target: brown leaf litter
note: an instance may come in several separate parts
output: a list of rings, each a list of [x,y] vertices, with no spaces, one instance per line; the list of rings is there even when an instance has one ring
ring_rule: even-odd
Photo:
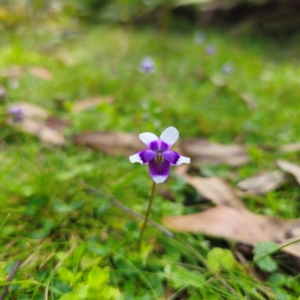
[[[12,79],[19,79],[21,76],[23,72],[23,69],[19,66],[12,66],[1,70],[1,76]]]
[[[183,154],[191,158],[192,163],[200,164],[225,164],[233,167],[237,167],[245,164],[249,162],[250,160],[245,147],[238,145],[225,145],[214,143],[204,139],[190,138],[185,138],[181,140],[180,144]]]
[[[12,117],[8,116],[6,123],[16,129],[21,131],[35,136],[39,138],[42,142],[55,145],[65,145],[65,138],[62,129],[66,126],[66,122],[57,118],[51,117],[48,111],[42,108],[28,103],[23,102],[21,103],[16,103],[12,106],[20,108],[22,112],[22,120],[18,122],[15,122]],[[61,124],[64,123],[64,125]]]
[[[23,117],[27,118],[31,118],[43,120],[47,119],[49,117],[50,113],[46,110],[45,109],[35,105],[25,102],[20,102],[12,104],[11,107],[17,107],[21,109]]]
[[[284,171],[293,175],[296,179],[299,185],[300,183],[300,166],[296,164],[292,163],[288,161],[278,159],[277,162],[276,160],[278,166]]]
[[[211,177],[207,178],[203,177],[193,177],[186,174],[184,177],[187,183],[193,186],[202,196],[211,201],[215,204],[219,206],[226,206],[234,208],[238,210],[246,210],[246,208],[242,201],[240,201],[231,188],[224,180],[218,177]]]
[[[43,67],[39,66],[22,67],[20,66],[11,66],[11,67],[1,70],[0,74],[4,77],[12,79],[19,79],[24,73],[24,71],[26,71],[31,75],[37,78],[48,81],[53,79],[53,76],[51,72],[47,69]]]
[[[292,143],[281,146],[279,149],[281,152],[288,152],[286,153],[293,152],[299,152],[300,150],[300,144],[299,142],[297,143]]]
[[[199,232],[212,236],[229,239],[238,242],[246,244],[251,246],[255,246],[257,242],[270,241],[275,243],[280,247],[285,245],[300,238],[300,220],[284,220],[276,217],[272,217],[256,214],[248,210],[244,204],[237,196],[231,187],[222,179],[215,177],[208,178],[196,177],[192,177],[181,171],[181,176],[199,192],[203,196],[213,202],[216,206],[195,214],[165,217],[162,223],[168,228],[174,230],[194,233]],[[300,257],[300,241],[282,248],[281,250],[294,255]]]
[[[279,170],[275,170],[273,171],[260,173],[253,176],[247,178],[239,182],[237,185],[238,188],[243,191],[247,194],[257,195],[261,195],[271,191],[275,190],[281,186],[282,184],[286,182],[287,178],[285,173]]]
[[[47,81],[52,80],[53,76],[51,72],[45,68],[38,66],[33,66],[28,69],[28,71],[31,75],[40,79],[45,80]]]
[[[120,132],[87,132],[78,135],[73,138],[73,142],[77,145],[86,146],[95,149],[104,153],[108,153],[111,155],[119,155],[128,156],[132,154],[141,150],[144,144],[137,138],[136,134],[132,134]]]

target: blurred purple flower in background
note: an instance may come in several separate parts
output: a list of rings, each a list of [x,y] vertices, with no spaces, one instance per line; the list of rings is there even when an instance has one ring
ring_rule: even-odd
[[[198,44],[202,44],[205,40],[205,36],[204,32],[200,31],[196,33],[195,33],[194,37],[194,41]]]
[[[225,75],[230,75],[234,70],[234,66],[231,62],[227,62],[223,65],[222,70]]]
[[[22,122],[23,120],[23,111],[21,107],[17,106],[10,106],[8,110],[8,114],[12,116],[13,122]]]
[[[212,55],[215,54],[216,50],[217,49],[213,46],[211,45],[206,47],[206,52],[208,55]]]
[[[141,62],[139,69],[140,72],[145,73],[151,73],[155,72],[155,64],[154,60],[150,57],[144,57]]]

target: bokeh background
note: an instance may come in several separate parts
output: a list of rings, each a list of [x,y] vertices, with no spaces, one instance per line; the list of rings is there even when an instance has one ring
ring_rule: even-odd
[[[0,134],[0,283],[2,298],[23,300],[32,299],[126,299],[192,299],[298,299],[300,292],[299,275],[299,251],[279,251],[278,247],[299,236],[299,147],[300,21],[300,1],[228,0],[115,0],[7,1],[0,2],[0,102],[1,121]],[[141,250],[136,247],[141,225],[141,217],[146,211],[152,183],[146,166],[130,163],[128,157],[144,147],[138,140],[138,133],[149,131],[158,135],[169,126],[175,126],[181,134],[176,149],[193,160],[187,171],[179,171],[174,167],[168,180],[157,188],[150,219],[168,228],[164,218],[174,216],[187,217],[184,226],[179,224],[173,234],[148,224]],[[248,215],[238,210],[235,220],[241,235],[233,236],[223,217],[224,199],[240,205],[263,218],[258,217],[273,233],[273,238],[260,238],[262,244],[247,240],[248,228],[243,221]],[[209,225],[199,224],[196,231],[191,232],[189,215],[208,212],[213,209],[219,211]],[[5,286],[16,265],[18,269],[8,290]],[[254,176],[255,180],[250,183],[243,181]],[[290,228],[289,219],[297,219]]]

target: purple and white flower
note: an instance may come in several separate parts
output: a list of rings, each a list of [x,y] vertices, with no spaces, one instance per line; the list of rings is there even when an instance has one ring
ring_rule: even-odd
[[[145,73],[151,73],[155,72],[155,64],[154,60],[150,57],[144,57],[141,62],[139,69],[140,72]]]
[[[163,131],[159,138],[154,134],[149,132],[141,133],[139,136],[140,140],[148,147],[148,150],[143,150],[129,157],[130,162],[133,163],[148,164],[149,172],[153,180],[157,183],[161,183],[165,181],[168,177],[170,173],[170,165],[178,166],[184,163],[190,164],[190,158],[181,155],[175,151],[170,151],[170,149],[177,140],[179,136],[179,132],[175,127],[171,126]]]
[[[12,116],[13,122],[18,123],[18,122],[22,122],[23,120],[23,112],[22,108],[16,105],[9,107],[8,112],[8,114]]]

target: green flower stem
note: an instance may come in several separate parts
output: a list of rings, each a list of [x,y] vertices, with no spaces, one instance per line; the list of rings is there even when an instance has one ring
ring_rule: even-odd
[[[143,223],[139,238],[138,243],[138,249],[142,248],[141,247],[141,244],[143,236],[144,230],[148,221],[149,215],[150,213],[155,191],[156,183],[153,181],[152,189],[150,198],[147,211],[146,214],[146,216]]]

